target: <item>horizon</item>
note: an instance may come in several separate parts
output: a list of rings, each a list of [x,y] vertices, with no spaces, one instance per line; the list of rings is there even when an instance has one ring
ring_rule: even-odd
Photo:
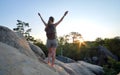
[[[57,22],[63,15],[65,11],[69,11],[68,13],[62,22],[58,25],[57,30],[57,35],[58,37],[61,36],[68,34],[71,32],[76,32],[80,33],[85,41],[93,41],[97,38],[99,37],[103,39],[106,38],[113,38],[119,36],[120,36],[120,4],[119,6],[120,1],[118,0],[102,0],[98,1],[94,0],[76,0],[72,1],[62,0],[58,1],[52,0],[51,1],[47,0],[46,1],[38,0],[34,1],[30,0],[22,0],[18,1],[14,0],[6,1],[8,0],[1,0],[0,3],[1,14],[0,15],[0,25],[5,26],[11,29],[15,28],[17,23],[17,20],[20,20],[24,22],[29,23],[30,28],[32,28],[32,32],[30,34],[37,39],[41,39],[45,44],[46,40],[46,35],[44,30],[45,26],[44,25],[40,19],[38,15],[38,12],[42,14],[41,15],[46,22],[48,21],[49,16],[53,16],[55,18],[55,22]]]

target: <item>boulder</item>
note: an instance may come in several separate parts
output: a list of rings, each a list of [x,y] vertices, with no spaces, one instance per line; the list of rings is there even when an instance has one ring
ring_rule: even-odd
[[[98,49],[100,53],[106,55],[104,56],[110,57],[116,60],[118,60],[118,57],[111,52],[110,53],[110,49],[109,51],[106,47],[100,45],[99,47],[98,45]]]
[[[21,53],[23,53],[28,56],[32,58],[37,59],[34,53],[29,46],[28,42],[24,39],[26,38],[21,38],[14,32],[8,28],[3,26],[0,26],[0,42],[2,42],[13,47],[18,49]]]
[[[55,62],[55,69],[60,73],[58,74],[65,75],[103,75],[104,72],[102,67],[100,66],[95,65],[82,61],[75,62],[71,63],[64,63],[56,59]],[[47,62],[47,59],[46,60]]]
[[[90,71],[94,73],[96,75],[102,75],[104,73],[103,68],[103,67],[96,65],[92,64],[82,61],[78,61],[78,64],[82,65],[82,67],[83,65],[85,69],[86,68]]]
[[[31,42],[27,42],[32,51],[34,52],[37,57],[40,61],[44,61],[42,60],[45,59],[45,55],[41,48],[36,45],[35,45]],[[26,40],[23,35],[19,32],[15,32],[17,36],[18,34],[19,38],[20,38],[26,41]]]
[[[19,52],[19,50],[6,44],[0,42],[0,75],[59,75],[59,73],[53,69],[48,66],[48,65],[44,63],[40,63],[40,62],[32,58],[27,56],[23,53]]]
[[[118,57],[111,52],[110,53],[110,49],[109,51],[106,47],[99,45],[98,48],[98,65],[102,65],[101,66],[108,64],[109,62],[108,63],[109,58],[111,58],[117,61],[118,61]]]
[[[37,56],[38,58],[42,57],[40,58],[45,59],[46,58],[44,53],[41,48],[37,46],[32,43],[29,42],[29,45],[32,50]]]

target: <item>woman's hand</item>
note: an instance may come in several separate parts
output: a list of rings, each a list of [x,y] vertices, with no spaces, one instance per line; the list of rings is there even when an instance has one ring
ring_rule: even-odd
[[[68,12],[67,10],[64,14],[65,17],[68,13]]]
[[[39,12],[38,14],[40,16],[41,16]]]

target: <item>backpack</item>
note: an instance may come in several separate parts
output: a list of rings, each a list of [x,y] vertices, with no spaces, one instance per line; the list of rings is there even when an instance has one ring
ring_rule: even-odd
[[[56,38],[56,30],[55,26],[51,24],[52,25],[48,25],[45,29],[47,38],[50,40],[52,40]]]

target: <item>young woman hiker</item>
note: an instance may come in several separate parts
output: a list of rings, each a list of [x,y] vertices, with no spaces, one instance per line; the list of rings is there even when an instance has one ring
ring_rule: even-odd
[[[45,22],[41,16],[41,15],[39,12],[38,15],[39,15],[42,22],[44,23],[45,27],[46,34],[47,38],[47,42],[46,45],[48,49],[48,64],[52,66],[53,68],[54,64],[56,55],[56,49],[58,45],[57,38],[56,29],[57,25],[61,24],[60,23],[68,13],[68,11],[66,11],[59,21],[55,23],[54,22],[54,17],[50,16],[47,24],[46,22]],[[50,58],[52,57],[52,62],[50,62]]]

